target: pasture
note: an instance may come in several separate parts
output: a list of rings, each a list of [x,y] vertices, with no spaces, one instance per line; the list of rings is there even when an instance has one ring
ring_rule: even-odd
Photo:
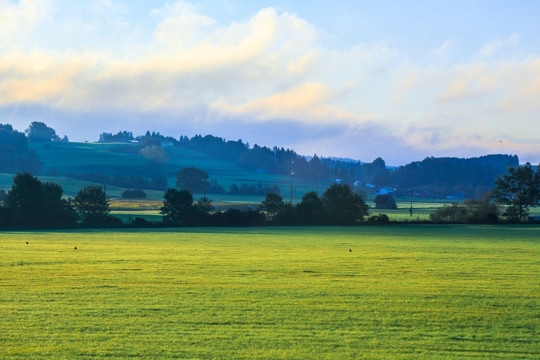
[[[531,359],[540,357],[540,226],[461,226],[395,225],[383,227],[370,226],[342,228],[164,229],[150,231],[4,232],[0,236],[0,359],[124,359],[131,358],[174,359],[472,359]]]

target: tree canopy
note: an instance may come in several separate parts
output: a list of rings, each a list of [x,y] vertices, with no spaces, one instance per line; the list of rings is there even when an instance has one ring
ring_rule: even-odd
[[[29,172],[36,174],[40,172],[42,164],[40,163],[39,159],[33,150],[29,150],[28,145],[28,140],[24,134],[16,130],[9,124],[0,124],[0,172],[8,173]]]
[[[28,173],[19,173],[14,177],[12,186],[5,199],[5,206],[12,226],[19,228],[70,227],[76,223],[77,217],[69,201],[62,198],[63,190],[61,186],[57,184],[47,182],[43,183],[37,178]]]
[[[267,193],[265,200],[263,200],[260,206],[260,210],[266,213],[268,218],[271,219],[277,214],[282,211],[285,205],[281,196],[277,194],[273,193]]]
[[[108,215],[110,211],[109,206],[109,202],[102,186],[88,185],[81,189],[77,194],[73,201],[74,206],[77,210],[84,225],[97,226],[106,224]]]
[[[206,193],[210,184],[208,180],[209,177],[208,173],[203,170],[192,167],[182,168],[177,174],[176,177],[176,187],[179,189],[183,189],[187,190],[192,193]]]
[[[61,140],[57,134],[56,134],[55,130],[49,127],[43,122],[34,121],[30,124],[29,128],[24,132],[28,135],[28,140],[32,142],[42,142],[59,141]]]
[[[328,221],[330,225],[355,225],[362,221],[369,213],[369,206],[364,201],[361,196],[351,191],[351,189],[348,185],[334,184],[327,189],[323,194],[321,198],[324,208],[326,221]]]
[[[539,171],[535,172],[531,165],[529,164],[522,166],[508,168],[508,174],[500,176],[495,180],[495,186],[492,191],[492,197],[498,204],[507,205],[503,215],[513,220],[525,220],[528,215],[530,206],[536,206],[540,204],[540,176]]]
[[[185,224],[192,211],[193,197],[191,193],[187,189],[178,190],[170,187],[164,194],[164,204],[160,211],[163,216],[165,222],[179,225],[181,224]]]

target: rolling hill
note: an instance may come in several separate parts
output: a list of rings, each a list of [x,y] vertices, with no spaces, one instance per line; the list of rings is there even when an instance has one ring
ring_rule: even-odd
[[[81,174],[98,174],[112,177],[116,174],[120,174],[146,178],[150,178],[155,175],[165,176],[169,187],[174,187],[176,180],[176,172],[185,167],[195,167],[206,171],[210,176],[210,180],[216,180],[227,192],[232,184],[267,185],[278,185],[284,198],[289,198],[291,183],[293,187],[293,195],[295,199],[301,197],[306,191],[315,190],[324,190],[328,184],[324,182],[304,181],[286,176],[241,168],[233,161],[224,160],[190,149],[179,147],[163,148],[167,160],[161,163],[145,159],[138,152],[139,148],[137,144],[126,143],[29,142],[29,147],[36,153],[43,165],[40,180],[56,182],[62,186],[67,196],[73,196],[81,187],[94,182],[77,179]],[[212,194],[212,198],[218,201],[248,201],[259,202],[262,196],[251,195],[247,196],[223,194]],[[0,189],[8,189],[11,185],[13,174],[0,174]],[[119,197],[125,188],[107,185],[107,194],[112,197]],[[150,199],[162,199],[163,191],[144,189]]]

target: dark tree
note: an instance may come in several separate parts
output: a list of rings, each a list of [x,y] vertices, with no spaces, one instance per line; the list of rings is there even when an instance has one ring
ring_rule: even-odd
[[[225,192],[224,188],[220,185],[218,183],[216,180],[212,180],[210,183],[210,185],[207,190],[208,193],[217,194],[221,194],[225,193]]]
[[[280,212],[284,209],[285,205],[281,196],[277,194],[273,193],[267,193],[265,200],[261,201],[260,210],[266,214],[268,219],[270,220]]]
[[[49,127],[45,123],[36,121],[31,123],[29,127],[25,132],[28,136],[28,140],[32,142],[42,142],[59,141],[61,140],[56,133],[55,130]]]
[[[164,222],[179,225],[186,225],[187,220],[190,218],[193,212],[192,206],[193,202],[193,196],[187,189],[179,190],[170,188],[165,192],[164,199],[164,204],[160,211],[163,216]]]
[[[158,133],[154,133],[150,134],[150,133],[148,130],[144,137],[137,137],[138,141],[139,141],[139,145],[141,148],[154,146],[161,147],[161,144],[163,140],[163,136],[162,136]]]
[[[7,207],[8,206],[1,206],[0,204],[0,228],[7,228],[14,227],[13,220],[13,213],[12,209]]]
[[[18,173],[13,179],[13,184],[5,200],[5,205],[11,210],[12,216],[12,226],[19,228],[26,228],[39,227],[43,226],[45,213],[44,202],[42,194],[42,183],[35,177],[28,173]]]
[[[77,194],[73,201],[73,204],[79,215],[84,225],[95,226],[105,225],[107,222],[107,216],[110,212],[109,207],[109,202],[102,186],[89,185],[81,189]]]
[[[176,179],[177,177],[176,186],[179,189],[183,189],[187,190],[192,193],[206,193],[208,188],[210,184],[208,181],[209,175],[205,171],[192,167],[188,167],[180,170],[177,174]]]
[[[42,183],[35,177],[28,173],[21,173],[14,176],[12,188],[8,193],[5,200],[5,205],[11,215],[11,220],[12,226],[19,228],[60,227],[66,227],[73,226],[76,222],[76,215],[69,201],[62,198],[63,190],[60,185],[52,183]]]
[[[36,174],[41,170],[41,164],[37,156],[33,151],[28,149],[28,140],[24,134],[13,129],[12,125],[6,124],[7,125],[0,124],[0,172],[8,173],[29,172]]]
[[[214,210],[214,206],[212,203],[212,199],[211,201],[208,197],[204,196],[197,201],[196,206],[197,209],[200,213],[207,214]]]
[[[324,208],[326,222],[332,225],[355,225],[362,221],[369,213],[369,207],[358,194],[353,193],[348,185],[334,184],[324,192],[321,198]]]
[[[525,220],[528,215],[530,206],[536,206],[540,204],[540,176],[529,164],[522,166],[508,168],[508,174],[500,176],[495,180],[495,186],[492,192],[492,197],[498,204],[507,205],[503,215],[513,220]]]
[[[70,227],[76,224],[77,220],[77,214],[70,201],[63,198],[63,189],[59,184],[48,182],[42,183],[42,193],[44,208],[44,221],[46,226],[53,227]]]
[[[296,206],[296,210],[299,223],[303,225],[316,225],[321,224],[323,217],[323,204],[316,192],[307,192],[302,198],[301,202]]]
[[[236,209],[229,209],[224,212],[217,212],[212,215],[212,224],[216,226],[224,226],[222,227],[233,226],[241,227],[250,226],[260,226],[264,225],[265,221],[264,215],[258,211],[251,210],[245,211],[240,210]]]
[[[132,132],[123,131],[119,131],[118,133],[114,135],[111,133],[103,132],[105,133],[100,134],[100,137],[98,141],[99,142],[103,143],[108,142],[128,142],[134,140],[134,138]]]
[[[142,190],[138,189],[129,189],[124,191],[123,191],[121,195],[123,199],[143,199],[147,198],[147,194]]]

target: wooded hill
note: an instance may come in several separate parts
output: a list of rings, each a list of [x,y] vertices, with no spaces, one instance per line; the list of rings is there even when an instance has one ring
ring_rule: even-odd
[[[69,142],[66,136],[61,140],[53,130],[42,123],[32,123],[26,134],[16,131],[9,125],[0,125],[0,172],[11,174],[25,170],[37,175],[104,184],[124,189],[138,189],[162,191],[175,185],[177,171],[187,167],[194,167],[206,171],[210,177],[209,194],[263,196],[267,190],[277,186],[284,195],[289,193],[289,188],[293,184],[296,199],[309,190],[321,191],[334,182],[348,184],[360,191],[375,191],[380,188],[395,188],[397,196],[408,196],[413,188],[417,196],[438,198],[450,195],[460,197],[480,197],[491,188],[496,177],[505,173],[508,167],[519,165],[518,157],[514,155],[489,155],[471,159],[451,158],[429,158],[392,169],[388,169],[383,159],[379,158],[369,163],[335,160],[313,156],[305,157],[290,149],[252,145],[242,140],[228,140],[210,135],[174,138],[154,132],[135,137],[130,132],[102,133],[97,143],[81,143]],[[3,184],[6,189],[10,184]]]

